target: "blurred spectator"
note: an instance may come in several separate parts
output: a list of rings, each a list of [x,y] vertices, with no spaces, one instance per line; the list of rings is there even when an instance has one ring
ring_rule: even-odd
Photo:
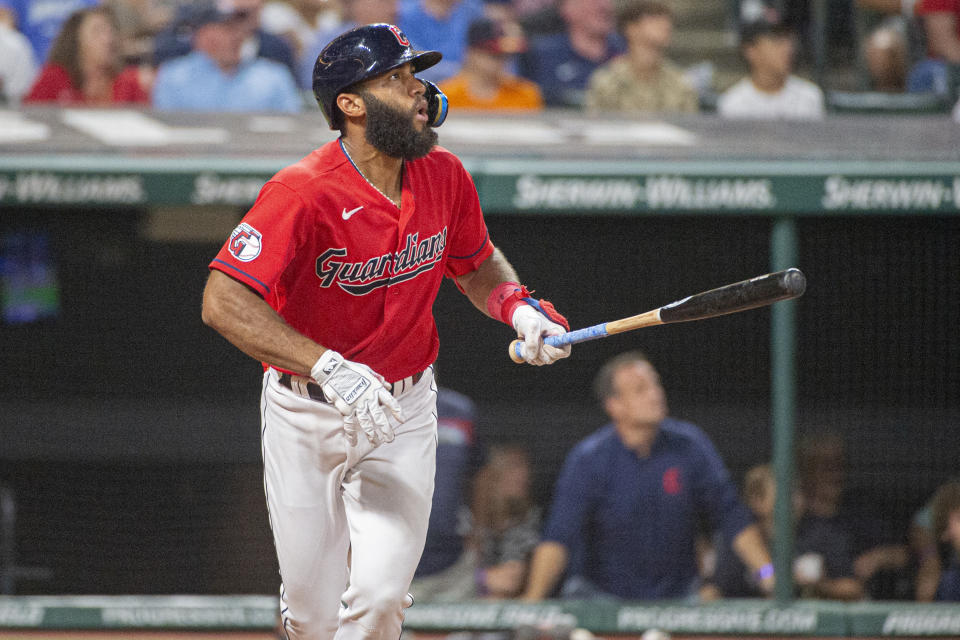
[[[470,524],[469,507],[466,500],[467,486],[477,468],[479,455],[474,432],[476,409],[470,397],[440,386],[437,397],[438,437],[436,460],[435,485],[425,547],[409,591],[418,602],[456,601],[474,597],[476,592],[477,555],[466,545]]]
[[[519,595],[526,581],[531,553],[538,543],[542,511],[531,502],[531,474],[530,460],[525,449],[517,446],[500,446],[492,449],[487,462],[475,477],[472,506],[473,526],[471,535],[472,543],[478,554],[478,568],[476,579],[478,596],[496,598],[513,598]]]
[[[312,84],[312,71],[317,55],[322,48],[333,36],[326,37],[332,33],[340,34],[343,21],[342,2],[326,0],[292,0],[285,2],[275,0],[264,5],[262,16],[262,26],[265,31],[281,37],[291,46],[295,56],[296,76],[301,87],[310,88]],[[318,42],[322,38],[327,38],[322,42]]]
[[[627,53],[603,65],[590,78],[586,96],[586,108],[592,112],[617,112],[631,114],[658,112],[698,112],[698,95],[679,69],[664,56],[670,44],[673,30],[673,15],[668,5],[657,0],[631,0],[618,11],[617,24],[618,30],[627,42]]]
[[[567,457],[559,477],[543,539],[534,552],[525,599],[536,600],[551,596],[567,568],[571,569],[560,595],[578,598],[610,596],[631,599],[693,598],[699,590],[698,561],[695,544],[699,523],[703,520],[732,540],[735,551],[757,576],[767,594],[773,587],[772,565],[761,532],[742,503],[723,463],[706,434],[695,425],[668,417],[664,390],[652,363],[640,352],[626,352],[605,363],[595,379],[595,391],[611,422],[577,444]]]
[[[795,43],[791,28],[782,23],[761,20],[745,25],[741,32],[741,52],[749,65],[749,75],[738,82],[720,96],[717,106],[718,115],[728,118],[779,119],[822,119],[825,113],[824,96],[819,87],[792,74]]]
[[[120,56],[118,32],[113,21],[113,14],[106,6],[77,10],[69,16],[53,44],[47,61],[27,95],[23,99],[24,104],[50,102],[62,105],[105,106],[120,104],[149,104],[149,94],[146,85],[149,81],[135,66],[124,67]]]
[[[935,536],[937,540],[945,545],[947,561],[941,574],[934,600],[941,601],[960,602],[960,482],[951,482],[941,486],[937,491],[933,499],[932,512]]]
[[[284,39],[263,30],[260,25],[260,17],[264,0],[192,0],[180,6],[172,25],[158,34],[155,43],[154,64],[158,66],[171,59],[189,54],[192,49],[192,44],[195,28],[195,16],[213,4],[219,13],[236,15],[237,26],[242,32],[241,59],[246,62],[259,58],[275,61],[285,66],[292,75],[296,76],[296,62],[292,48]]]
[[[265,58],[244,59],[241,52],[248,30],[247,15],[242,12],[222,9],[216,2],[199,2],[194,7],[189,22],[193,51],[187,55],[175,58],[161,65],[157,73],[153,94],[154,107],[163,110],[213,111],[278,111],[293,112],[301,110],[302,102],[292,76],[283,65]]]
[[[127,64],[153,65],[154,43],[158,34],[169,25],[173,18],[174,12],[173,0],[105,0],[104,4],[110,7],[115,15],[121,41],[121,56]]]
[[[905,91],[907,87],[908,55],[908,46],[907,39],[902,30],[893,25],[885,25],[874,30],[867,39],[864,48],[864,55],[870,80],[870,90],[893,93],[900,93]]]
[[[318,33],[327,31],[342,24],[342,7],[340,1],[320,0],[273,0],[264,5],[261,15],[261,25],[265,31],[284,38],[293,49],[296,56],[300,57],[304,54],[306,47],[313,43]]]
[[[342,0],[341,21],[318,32],[313,44],[309,46],[305,55],[301,61],[300,78],[305,87],[312,87],[312,73],[318,55],[329,42],[342,33],[362,25],[377,23],[397,24],[398,4],[397,0]]]
[[[484,16],[503,24],[509,33],[512,29],[517,28],[523,34],[523,29],[519,22],[519,15],[513,2],[509,0],[484,0]]]
[[[625,51],[625,43],[615,30],[612,0],[559,0],[559,10],[566,26],[563,32],[531,38],[530,49],[521,59],[521,74],[539,85],[548,106],[582,107],[589,78],[599,67]]]
[[[440,87],[448,97],[451,106],[459,109],[535,111],[543,109],[543,100],[539,89],[534,83],[514,75],[507,69],[511,57],[526,50],[526,41],[521,32],[508,34],[500,23],[488,18],[481,18],[471,23],[468,33],[468,46],[462,70],[456,75],[442,83]]]
[[[867,67],[870,89],[876,91],[907,91],[907,74],[915,62],[925,56],[923,33],[915,14],[916,0],[856,0],[862,23],[861,28],[867,34],[863,39],[863,57]]]
[[[16,105],[31,86],[37,73],[37,65],[33,50],[27,38],[17,30],[15,14],[8,0],[0,0],[0,105]]]
[[[30,42],[34,50],[36,60],[41,64],[47,61],[49,51],[54,41],[61,30],[66,19],[80,9],[93,7],[99,4],[99,0],[4,0],[4,4],[12,8],[17,17],[17,24],[20,31]]]
[[[918,0],[915,11],[921,19],[928,49],[926,59],[921,61],[912,68],[908,77],[908,90],[912,92],[932,92],[944,95],[956,89],[953,85],[951,65],[960,65],[960,0]]]
[[[832,433],[817,433],[806,437],[799,443],[797,468],[802,509],[796,528],[795,547],[797,557],[795,575],[802,596],[855,601],[863,596],[863,587],[854,572],[854,541],[851,523],[840,513],[845,481],[845,449],[842,438]]]
[[[774,512],[776,484],[772,469],[768,463],[751,468],[745,475],[743,490],[743,501],[753,513],[762,536],[768,547],[772,544],[774,529]],[[752,572],[748,570],[733,551],[729,540],[722,536],[717,543],[717,560],[713,580],[721,595],[728,598],[761,597],[765,596]]]
[[[467,34],[470,23],[484,15],[484,8],[482,0],[401,0],[397,20],[397,24],[410,40],[415,49],[440,51],[443,55],[442,61],[419,75],[428,80],[439,82],[453,76],[460,70],[466,50]]]
[[[909,538],[911,550],[915,558],[917,565],[915,592],[915,600],[922,602],[934,601],[940,581],[943,569],[943,562],[939,537],[936,532],[933,515],[936,491],[932,497],[913,515],[910,526]],[[948,480],[943,486],[960,484],[960,477]]]
[[[794,581],[800,596],[852,600],[859,599],[862,593],[860,586],[852,574],[852,556],[844,551],[850,546],[848,531],[836,522],[815,522],[809,514],[802,514],[803,500],[799,494],[791,497],[795,514],[802,517],[796,526],[795,553],[793,568]],[[750,469],[745,476],[743,492],[744,500],[754,514],[767,544],[771,546],[774,536],[774,515],[776,484],[772,468],[765,463]],[[762,595],[747,571],[731,551],[729,545],[724,541],[720,543],[715,580],[724,597],[757,597]],[[824,485],[830,488],[825,494],[836,495],[836,474],[827,474],[831,477]],[[811,512],[819,508],[811,506]],[[882,552],[877,548],[876,556]]]
[[[516,0],[512,3],[515,8],[515,14],[524,31],[531,37],[559,33],[565,30],[566,25],[557,5],[557,0]]]

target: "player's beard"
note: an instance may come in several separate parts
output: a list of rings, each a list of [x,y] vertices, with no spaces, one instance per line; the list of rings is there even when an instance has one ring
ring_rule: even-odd
[[[428,125],[418,132],[413,122],[418,110],[416,104],[409,112],[398,109],[378,99],[367,91],[362,94],[366,108],[366,126],[365,135],[366,141],[380,152],[392,157],[410,160],[426,156],[436,144],[438,139],[437,133]]]

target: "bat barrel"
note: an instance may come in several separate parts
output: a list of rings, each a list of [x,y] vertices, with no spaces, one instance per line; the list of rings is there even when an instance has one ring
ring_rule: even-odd
[[[685,298],[664,306],[660,308],[660,316],[664,323],[680,322],[703,319],[747,310],[769,305],[775,302],[796,298],[804,293],[806,286],[806,278],[799,269],[791,268],[714,289]]]

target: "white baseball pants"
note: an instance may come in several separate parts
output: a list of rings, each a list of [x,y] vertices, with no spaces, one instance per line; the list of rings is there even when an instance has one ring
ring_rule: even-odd
[[[281,616],[289,640],[398,640],[405,607],[410,606],[407,592],[424,547],[433,493],[437,436],[436,387],[431,366],[415,385],[397,383],[393,390],[407,420],[401,424],[386,413],[396,431],[395,441],[375,447],[361,436],[357,447],[349,446],[343,432],[343,417],[333,405],[307,398],[303,387],[293,384],[294,392],[279,384],[276,370],[265,371],[261,403],[265,493],[281,576]]]

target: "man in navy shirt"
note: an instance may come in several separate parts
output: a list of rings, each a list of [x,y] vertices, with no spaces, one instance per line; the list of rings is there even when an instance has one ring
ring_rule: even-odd
[[[534,552],[525,600],[537,600],[551,596],[568,568],[577,569],[562,594],[574,597],[607,596],[628,599],[684,598],[696,594],[699,579],[695,541],[698,523],[705,519],[732,539],[734,550],[755,574],[765,593],[773,591],[772,565],[759,528],[740,501],[725,466],[706,434],[694,425],[668,417],[665,395],[656,370],[642,353],[630,352],[614,357],[598,373],[594,388],[611,422],[576,445],[567,458],[560,475],[543,540]]]
[[[520,73],[540,86],[547,106],[582,108],[589,78],[596,69],[616,56],[626,52],[626,43],[615,31],[613,4],[611,0],[562,0],[558,8],[567,28],[559,33],[540,36],[532,39],[528,50],[520,60]]]

